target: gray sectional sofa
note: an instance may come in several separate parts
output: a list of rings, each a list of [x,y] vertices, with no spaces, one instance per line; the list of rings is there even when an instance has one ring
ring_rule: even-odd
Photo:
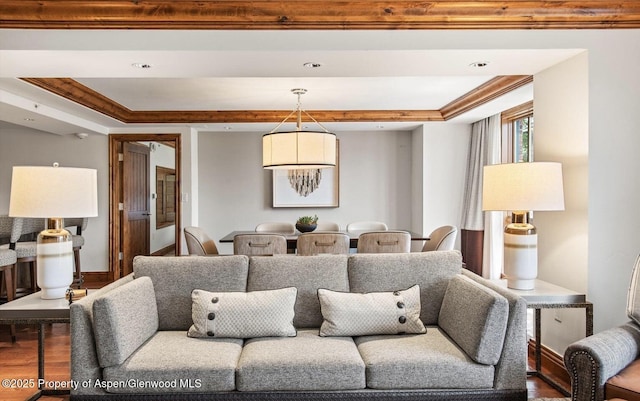
[[[526,400],[526,304],[521,298],[463,269],[459,251],[441,251],[420,253],[299,256],[136,257],[133,273],[71,304],[71,377],[76,386],[70,399],[274,400]]]

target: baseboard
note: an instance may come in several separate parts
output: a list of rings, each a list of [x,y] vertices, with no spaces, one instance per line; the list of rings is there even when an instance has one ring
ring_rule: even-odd
[[[172,245],[167,246],[152,253],[151,256],[164,256],[171,253],[174,254],[175,254],[175,244],[170,244]]]
[[[105,271],[103,272],[82,272],[83,281],[82,288],[99,288],[113,281],[112,272]]]
[[[541,346],[541,369],[546,375],[550,376],[559,384],[568,391],[570,391],[570,377],[564,365],[563,356],[554,351],[543,344]],[[531,338],[528,345],[528,352],[530,360],[535,361],[535,352],[536,340]]]

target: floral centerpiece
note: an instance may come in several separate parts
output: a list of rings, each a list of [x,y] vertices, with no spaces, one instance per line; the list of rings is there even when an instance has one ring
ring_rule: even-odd
[[[317,226],[318,216],[314,215],[315,216],[303,216],[298,219],[295,225],[297,230],[303,233],[306,232],[310,232],[315,230]]]

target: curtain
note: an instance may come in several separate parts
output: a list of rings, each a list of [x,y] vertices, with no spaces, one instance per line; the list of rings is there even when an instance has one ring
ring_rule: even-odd
[[[492,212],[482,213],[482,185],[483,167],[488,164],[495,164],[500,162],[500,115],[498,114],[472,124],[470,151],[468,159],[461,229],[461,237],[463,258],[467,269],[488,278],[499,278],[502,270],[502,237],[496,238],[496,231],[502,232],[502,212]]]

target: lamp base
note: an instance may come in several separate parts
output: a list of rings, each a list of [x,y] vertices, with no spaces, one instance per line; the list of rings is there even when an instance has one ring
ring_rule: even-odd
[[[534,289],[537,276],[537,235],[535,226],[527,222],[526,216],[523,212],[513,215],[513,223],[509,224],[505,227],[504,238],[504,272],[507,279],[507,287],[512,289],[525,290],[530,290]]]
[[[73,255],[72,238],[69,232],[62,228],[62,219],[48,219],[48,228],[44,230],[38,235],[36,252],[37,254],[37,284],[41,291],[41,299],[54,299],[65,298],[66,291],[73,282]]]

